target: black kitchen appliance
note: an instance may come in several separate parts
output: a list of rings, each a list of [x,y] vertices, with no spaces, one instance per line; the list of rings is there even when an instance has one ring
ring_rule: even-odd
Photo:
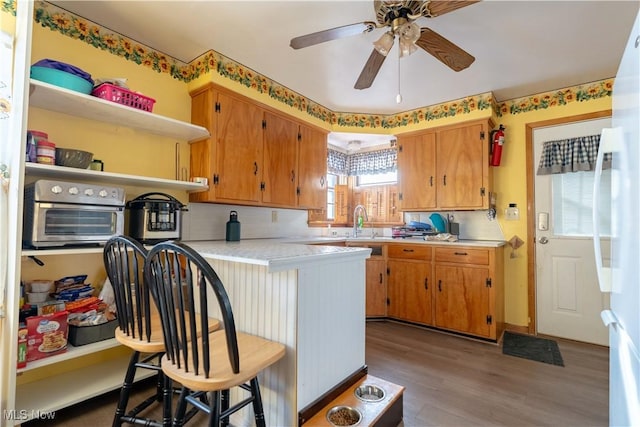
[[[128,235],[142,243],[149,244],[154,244],[162,241],[171,240],[179,240],[181,237],[181,219],[185,206],[179,201],[168,194],[152,192],[143,194],[128,202],[126,205],[128,216]]]

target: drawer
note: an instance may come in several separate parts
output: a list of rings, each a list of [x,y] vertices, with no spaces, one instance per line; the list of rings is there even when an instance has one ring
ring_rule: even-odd
[[[488,265],[489,263],[489,250],[485,249],[455,248],[437,248],[435,250],[435,262],[447,262],[471,264]]]
[[[388,258],[413,259],[430,261],[432,257],[432,247],[425,245],[416,244],[414,245],[396,245],[392,244],[388,245],[387,254]]]

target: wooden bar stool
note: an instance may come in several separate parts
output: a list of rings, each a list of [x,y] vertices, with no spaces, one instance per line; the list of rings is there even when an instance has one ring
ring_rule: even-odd
[[[149,252],[145,266],[145,275],[157,306],[161,314],[166,352],[162,358],[162,369],[166,376],[181,384],[182,388],[174,416],[174,426],[182,426],[185,421],[184,416],[188,404],[208,414],[209,426],[218,426],[228,423],[229,416],[252,403],[256,426],[266,426],[257,374],[280,359],[285,355],[285,345],[270,340],[236,331],[232,309],[225,288],[211,265],[190,247],[179,242],[164,242],[156,245]],[[207,324],[209,305],[218,304],[221,314],[224,329],[201,335],[192,340],[194,324],[202,324],[203,331]],[[232,405],[223,399],[231,387],[239,387],[249,392],[250,396]]]
[[[124,423],[154,426],[167,426],[171,424],[171,399],[172,389],[171,380],[163,374],[160,365],[160,358],[164,353],[164,345],[159,314],[151,300],[149,290],[145,283],[143,271],[147,250],[138,242],[126,236],[115,236],[106,243],[103,253],[104,264],[114,292],[119,326],[114,333],[117,341],[133,350],[120,393],[119,401],[114,415],[113,426],[119,426]],[[138,368],[148,369],[156,372],[157,382],[156,392],[147,398],[130,411],[126,412],[136,373]],[[159,421],[138,416],[138,414],[155,402],[163,403],[163,419]]]

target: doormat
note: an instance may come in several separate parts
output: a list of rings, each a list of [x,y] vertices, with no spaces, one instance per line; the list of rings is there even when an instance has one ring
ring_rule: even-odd
[[[529,335],[517,334],[505,331],[503,339],[503,354],[524,358],[549,364],[560,366],[564,366],[563,360],[558,346],[556,341],[541,338]]]

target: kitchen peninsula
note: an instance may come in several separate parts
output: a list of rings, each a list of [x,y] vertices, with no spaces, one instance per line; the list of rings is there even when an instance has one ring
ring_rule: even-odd
[[[372,251],[368,248],[317,246],[256,239],[237,242],[211,241],[197,241],[185,242],[209,261],[216,271],[228,292],[238,330],[257,335],[286,344],[286,356],[259,376],[267,426],[297,425],[299,412],[327,392],[365,366],[365,261]],[[232,421],[233,425],[252,425],[251,411],[240,411]],[[216,307],[212,315],[219,315]]]

